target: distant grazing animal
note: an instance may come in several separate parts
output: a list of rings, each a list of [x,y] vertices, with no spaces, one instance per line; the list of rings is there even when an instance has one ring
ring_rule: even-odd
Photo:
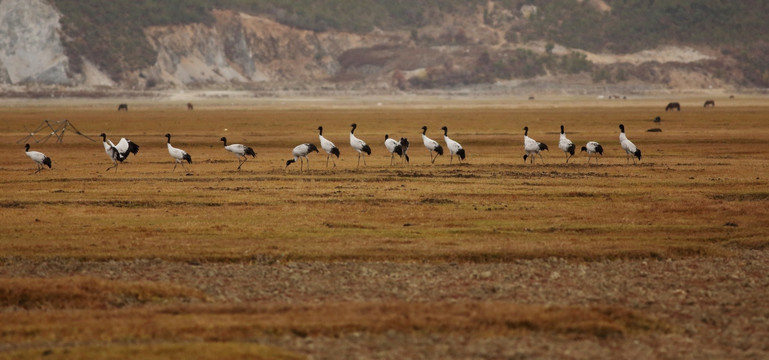
[[[709,107],[714,107],[715,105],[715,104],[714,100],[706,100],[704,104],[705,109],[706,108]]]
[[[620,124],[619,127],[621,131],[619,138],[621,146],[626,152],[627,155],[626,160],[627,163],[632,157],[634,164],[636,163],[635,158],[637,157],[640,162],[641,158],[641,151],[629,140],[627,138],[625,134],[625,128],[623,124]]]
[[[658,123],[662,122],[661,121],[661,118],[658,116],[654,118],[653,122]]]
[[[533,164],[536,155],[539,155],[544,164],[544,160],[540,152],[545,150],[550,151],[547,145],[543,143],[538,142],[532,138],[528,137],[528,132],[529,128],[526,126],[524,129],[524,149],[526,153],[523,157],[525,164],[527,158],[531,157],[531,163]]]
[[[389,134],[385,134],[385,139],[384,144],[389,152],[391,153],[391,165],[393,165],[394,155],[396,154],[402,157],[403,155],[403,150],[401,144],[397,141],[391,138],[389,138]]]
[[[665,111],[673,110],[674,109],[678,111],[680,111],[681,110],[680,105],[678,102],[671,102],[666,106]]]
[[[572,141],[566,138],[563,125],[560,126],[560,131],[559,148],[566,153],[566,164],[569,160],[574,154],[576,148]]]
[[[298,158],[300,162],[300,172],[302,171],[303,163],[302,158],[306,159],[308,164],[307,169],[309,171],[309,160],[307,155],[312,152],[318,152],[317,148],[314,144],[308,143],[304,143],[306,144],[301,144],[295,147],[292,152],[293,158],[286,161],[286,168],[291,164],[295,162]]]
[[[454,154],[458,156],[460,162],[465,159],[465,151],[460,143],[449,138],[447,134],[447,128],[448,127],[444,126],[441,128],[444,132],[444,140],[446,144],[451,156],[450,160],[450,164],[452,163]]]
[[[535,97],[534,96],[530,96],[529,95],[528,100],[535,100]]]
[[[182,164],[183,167],[188,174],[189,172],[185,165],[184,166],[184,161],[191,165],[191,157],[188,153],[181,149],[176,148],[171,145],[171,135],[168,133],[164,136],[167,137],[167,148],[170,155],[175,160],[175,164],[172,172],[174,171],[178,164]]]
[[[227,141],[226,137],[221,137],[220,141],[224,142],[224,149],[233,153],[237,157],[239,164],[236,170],[240,170],[242,165],[247,161],[247,155],[251,155],[254,159],[256,154],[251,147],[246,146],[242,144],[235,144],[227,145]]]
[[[334,145],[334,143],[326,139],[323,135],[323,126],[318,126],[319,134],[319,138],[321,147],[327,154],[327,160],[326,167],[328,167],[328,161],[331,155],[335,155],[338,159],[340,154],[340,153],[338,148]],[[331,158],[335,167],[336,167],[335,160]]]
[[[35,173],[39,172],[43,169],[43,165],[47,166],[51,169],[51,159],[43,153],[36,151],[29,151],[30,145],[25,143],[25,151],[26,155],[36,163],[36,169]]]
[[[371,153],[371,148],[367,145],[365,141],[357,138],[354,134],[358,124],[354,123],[350,125],[352,128],[350,134],[350,142],[351,146],[354,150],[358,152],[359,156],[358,157],[358,162],[357,166],[359,167],[361,157],[363,156],[364,165],[366,165],[365,157],[363,153],[370,155]]]
[[[731,96],[728,98],[733,99],[736,97],[734,95],[729,95]]]
[[[119,104],[117,111],[118,109],[118,111],[125,110],[123,111],[128,111],[128,105],[124,103],[123,104]]]
[[[106,171],[114,168],[117,173],[118,164],[123,162],[127,158],[129,154],[137,154],[139,150],[139,146],[126,138],[122,138],[117,145],[107,139],[105,133],[101,133],[100,135],[103,139],[103,143],[105,151],[108,156],[113,162],[113,166],[107,168]]]
[[[409,149],[410,144],[407,138],[401,138],[399,142],[402,148],[403,154],[404,159],[405,157],[405,162],[408,163],[410,162],[409,157],[407,153],[408,147]],[[402,161],[404,160],[403,158]]]
[[[439,155],[443,155],[443,149],[439,143],[433,140],[426,136],[427,126],[422,127],[423,132],[422,133],[422,137],[424,145],[429,151],[429,155],[433,164],[435,160]],[[436,153],[435,157],[431,156],[433,151],[437,152]]]
[[[581,148],[581,152],[587,152],[588,154],[588,165],[590,162],[590,158],[591,160],[592,155],[597,153],[602,156],[603,152],[603,149],[601,145],[597,142],[593,141],[589,141],[586,145]],[[598,157],[596,157],[596,165],[598,162]]]
[[[194,107],[193,109],[193,104],[191,103],[187,103],[187,107],[188,111],[193,111]]]

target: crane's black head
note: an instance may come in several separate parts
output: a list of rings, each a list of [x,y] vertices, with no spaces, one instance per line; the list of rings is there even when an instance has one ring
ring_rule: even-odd
[[[442,128],[440,129],[444,131],[444,135],[448,136],[447,135],[447,131],[448,131],[446,126],[442,126],[444,127],[440,127]]]
[[[389,134],[385,134],[385,139],[386,141],[389,137]]]
[[[528,154],[527,154],[523,155],[524,164],[525,163],[528,157]]]
[[[423,135],[426,134],[427,126],[423,126],[422,128],[423,132]]]
[[[101,133],[99,136],[103,138],[103,141],[106,141],[106,135],[105,133]]]
[[[582,146],[581,149],[580,153],[581,152],[586,152],[587,150],[586,146]]]
[[[227,141],[226,137],[221,137],[220,140],[221,141],[225,143],[225,147],[226,145],[226,141]]]
[[[28,152],[30,147],[31,146],[27,143],[26,145],[25,143],[25,151]]]
[[[287,167],[291,164],[295,162],[295,160],[293,159],[291,159],[286,162],[286,167]]]
[[[358,124],[354,123],[350,125],[352,128],[351,133],[354,133],[355,129],[356,131],[357,125]]]
[[[316,129],[319,130],[321,136],[322,134],[323,128],[324,127],[320,126]]]
[[[171,136],[170,133],[168,133],[163,136],[167,137],[167,141],[170,145],[170,140]]]
[[[622,133],[626,132],[625,131],[625,128],[623,124],[620,124],[619,127]]]
[[[561,125],[560,128],[561,134],[564,134],[564,125]]]
[[[529,128],[527,127],[529,126],[525,126],[524,128],[525,134],[523,135],[527,136]]]

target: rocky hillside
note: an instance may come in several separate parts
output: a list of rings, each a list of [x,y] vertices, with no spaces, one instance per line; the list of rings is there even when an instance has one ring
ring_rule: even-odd
[[[0,0],[0,83],[10,86],[58,85],[78,88],[89,87],[129,89],[216,88],[282,88],[402,90],[447,89],[470,86],[517,86],[523,83],[565,84],[596,88],[612,86],[628,89],[760,88],[769,86],[769,42],[757,35],[768,28],[769,6],[760,1],[731,3],[663,0],[655,2],[594,0],[531,1],[389,1],[271,1],[227,0],[149,1],[99,0],[84,2],[72,0]],[[739,13],[754,5],[746,17]]]

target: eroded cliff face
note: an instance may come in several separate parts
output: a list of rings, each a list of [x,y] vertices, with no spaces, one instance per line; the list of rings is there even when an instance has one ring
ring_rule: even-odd
[[[68,84],[73,82],[67,72],[68,66],[68,59],[64,54],[64,50],[59,33],[61,28],[59,20],[60,16],[56,9],[43,0],[0,0],[0,83],[21,84],[25,83]]]
[[[227,11],[214,11],[216,22],[212,27],[199,24],[181,26],[148,28],[145,32],[148,39],[158,54],[157,63],[149,69],[141,71],[144,77],[175,85],[238,82],[326,80],[336,76],[340,69],[338,58],[343,52],[352,48],[375,46],[403,40],[397,36],[373,33],[364,35],[336,32],[317,33],[288,27],[265,18]]]
[[[491,1],[476,14],[460,17],[445,15],[437,25],[423,27],[413,32],[375,30],[364,34],[334,31],[316,32],[289,27],[263,17],[223,10],[213,11],[213,24],[194,24],[145,28],[144,35],[157,54],[154,65],[128,73],[107,75],[95,65],[96,61],[86,58],[68,59],[63,45],[59,12],[44,0],[0,0],[0,84],[28,84],[118,87],[136,89],[160,89],[214,86],[223,87],[257,83],[294,86],[309,84],[315,89],[341,83],[362,89],[383,88],[408,88],[412,82],[420,86],[451,87],[477,78],[479,62],[484,56],[503,60],[520,49],[539,54],[549,51],[562,57],[575,51],[558,45],[547,50],[547,43],[535,41],[521,43],[504,35],[527,15],[523,8],[517,12],[498,7]],[[719,55],[712,51],[682,47],[664,47],[631,55],[593,54],[579,50],[593,64],[604,66],[615,64],[637,68],[623,85],[659,85],[679,88],[701,88],[726,85],[710,76],[705,68],[687,65],[715,59]],[[580,80],[585,87],[594,85],[588,72],[564,80],[557,75],[547,74],[538,78],[550,84]],[[74,74],[69,67],[69,61],[83,65]]]

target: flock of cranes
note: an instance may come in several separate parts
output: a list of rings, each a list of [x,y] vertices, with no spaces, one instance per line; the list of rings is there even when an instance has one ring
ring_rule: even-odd
[[[106,133],[101,133],[104,149],[113,164],[106,171],[113,169],[117,172],[118,166],[131,154],[137,155],[140,146],[125,138],[121,138],[117,145],[108,139]],[[410,161],[408,154],[409,142],[407,138],[402,138],[398,141],[385,134],[384,146],[391,155],[391,166],[395,160],[394,155],[401,157],[401,163]],[[528,158],[533,165],[537,155],[544,164],[541,152],[549,149],[547,145],[528,137],[529,129],[527,125],[524,129],[524,164]],[[320,151],[313,143],[305,143],[295,146],[292,152],[293,158],[286,161],[286,168],[299,159],[300,165],[300,173],[303,169],[305,160],[309,171],[309,153]],[[242,144],[227,144],[227,138],[222,136],[223,148],[238,157],[238,171],[247,160],[247,155],[255,159],[256,153],[252,148]],[[641,151],[626,137],[624,124],[620,124],[619,142],[626,155],[626,164],[632,160],[636,165],[636,158],[641,161]],[[371,154],[371,147],[363,140],[356,137],[354,133],[358,125],[353,122],[349,137],[350,145],[358,154],[358,168],[362,157],[365,167],[366,163],[365,157]],[[171,145],[171,134],[166,134],[168,154],[174,159],[174,172],[179,163],[189,173],[185,163],[192,164],[192,158],[187,152]],[[462,144],[448,137],[448,128],[443,126],[444,143],[449,152],[451,165],[456,154],[460,163],[465,160],[466,154]],[[425,147],[429,153],[431,164],[445,152],[440,143],[427,136],[427,126],[423,126],[421,136]],[[326,168],[330,158],[336,168],[334,157],[339,158],[340,152],[334,143],[323,136],[323,126],[318,126],[320,146],[327,154]],[[30,151],[30,144],[25,144],[25,154],[36,163],[36,173],[40,172],[44,166],[52,167],[51,158],[38,151]],[[576,146],[566,135],[563,124],[561,127],[558,147],[565,153],[567,163],[575,154]],[[581,148],[581,152],[588,152],[588,165],[594,156],[598,163],[598,155],[603,155],[603,146],[596,141],[589,141]]]

